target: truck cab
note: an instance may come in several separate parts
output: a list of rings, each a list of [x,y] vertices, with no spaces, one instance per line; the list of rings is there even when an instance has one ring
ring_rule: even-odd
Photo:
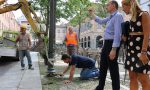
[[[0,39],[0,59],[8,60],[6,59],[11,58],[13,60],[15,60],[19,61],[18,51],[16,45],[15,40],[16,42],[16,37],[18,36],[19,32],[13,31],[3,31],[2,35]]]

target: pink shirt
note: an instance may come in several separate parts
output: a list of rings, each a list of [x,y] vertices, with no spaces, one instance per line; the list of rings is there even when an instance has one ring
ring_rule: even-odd
[[[19,50],[27,50],[29,46],[29,42],[30,36],[29,34],[25,34],[25,35],[20,34],[19,37]]]

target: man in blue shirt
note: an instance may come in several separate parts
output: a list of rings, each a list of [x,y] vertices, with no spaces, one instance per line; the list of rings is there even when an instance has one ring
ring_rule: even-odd
[[[95,10],[91,9],[88,10],[90,15],[97,23],[102,24],[106,24],[106,28],[104,32],[104,44],[101,55],[100,66],[101,74],[100,72],[99,84],[96,88],[96,90],[104,90],[105,83],[107,72],[108,68],[109,69],[111,78],[112,80],[112,89],[115,90],[120,90],[120,83],[119,70],[117,61],[119,48],[120,47],[121,35],[122,31],[121,30],[121,23],[123,22],[123,18],[121,14],[118,11],[118,4],[117,2],[113,0],[114,1],[110,1],[107,5],[107,10],[110,14],[111,15],[103,19],[99,18],[98,16],[94,15],[94,11]]]
[[[80,74],[80,78],[83,79],[87,79],[95,77],[98,77],[99,75],[99,70],[95,68],[95,60],[92,59],[87,57],[74,54],[72,56],[66,55],[68,54],[63,54],[61,59],[64,61],[64,62],[69,64],[67,68],[63,71],[62,75],[64,75],[70,68],[70,74],[69,79],[64,81],[64,83],[70,83],[72,81],[75,69],[76,68],[82,68],[82,70]]]

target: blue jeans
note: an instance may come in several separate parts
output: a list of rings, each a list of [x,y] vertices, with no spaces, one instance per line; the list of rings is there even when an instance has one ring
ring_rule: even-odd
[[[82,69],[81,73],[80,74],[80,78],[83,79],[88,79],[96,77],[99,77],[99,69],[98,69],[94,67],[95,68],[88,69],[90,68],[86,68]]]
[[[26,56],[28,61],[28,65],[32,65],[32,62],[29,50],[20,50],[19,53],[19,58],[21,62],[21,67],[25,67],[24,58]]]

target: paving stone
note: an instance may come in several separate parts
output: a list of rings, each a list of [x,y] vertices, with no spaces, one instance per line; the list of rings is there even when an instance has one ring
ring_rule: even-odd
[[[1,88],[0,86],[0,90],[19,90],[16,88]]]
[[[41,80],[39,71],[38,58],[38,57],[36,52],[32,52],[31,54],[31,58],[33,62],[33,65],[35,69],[33,70],[28,70],[27,65],[27,61],[25,58],[26,68],[25,70],[21,70],[20,62],[10,62],[0,63],[1,64],[0,67],[0,81],[1,79],[0,86],[0,90],[42,90]]]

